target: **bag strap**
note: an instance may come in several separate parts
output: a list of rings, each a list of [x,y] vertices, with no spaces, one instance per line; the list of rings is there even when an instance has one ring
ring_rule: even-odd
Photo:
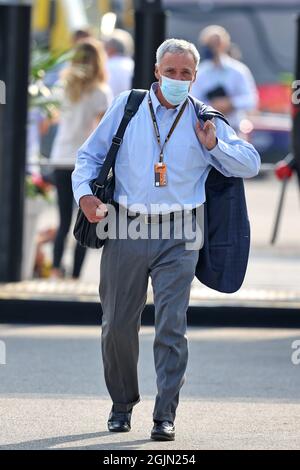
[[[117,131],[112,140],[112,143],[98,176],[94,183],[96,186],[103,187],[107,178],[109,172],[114,165],[116,158],[117,154],[122,143],[124,134],[129,123],[134,116],[138,112],[139,107],[147,93],[147,91],[143,90],[132,90],[129,95],[125,108],[123,117]]]
[[[214,118],[218,118],[222,120],[228,125],[229,125],[229,123],[223,114],[212,107],[208,105],[205,104],[196,98],[189,95],[189,99],[195,108],[196,114],[198,118],[203,120],[204,121],[210,120]]]

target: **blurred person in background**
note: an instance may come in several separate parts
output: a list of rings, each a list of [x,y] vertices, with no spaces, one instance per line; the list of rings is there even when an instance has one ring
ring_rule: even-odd
[[[107,64],[108,70],[108,83],[112,90],[114,97],[118,96],[122,92],[131,89],[134,70],[134,62],[132,58],[133,52],[133,41],[131,36],[127,31],[116,29],[112,35],[105,40],[105,47],[108,58]]]
[[[54,86],[60,79],[60,75],[65,68],[69,66],[69,62],[67,61],[59,64],[55,66],[45,74],[44,81],[45,85],[50,88]],[[93,37],[92,32],[88,29],[80,29],[74,31],[72,35],[72,48],[76,47],[78,43]]]
[[[56,119],[50,119],[46,118],[44,124],[44,128],[47,129],[40,137],[41,140],[40,145],[40,152],[44,157],[48,158],[50,157],[53,144],[58,127],[58,123]],[[60,63],[51,68],[51,70],[47,71],[43,80],[45,86],[51,89],[59,84],[61,75],[64,70],[70,65],[69,61],[60,62]],[[80,29],[74,31],[72,37],[72,48],[76,47],[79,42],[93,37],[91,31],[88,29]],[[49,175],[51,179],[51,172]]]
[[[192,95],[215,108],[225,114],[231,126],[237,131],[239,130],[239,124],[247,112],[256,109],[258,102],[258,98],[256,86],[254,79],[248,67],[231,55],[231,39],[229,34],[222,26],[212,25],[207,27],[201,32],[199,37],[200,45],[201,64],[198,71],[196,80],[192,88]]]
[[[107,83],[105,51],[101,43],[93,38],[80,41],[76,46],[71,64],[62,74],[63,88],[62,105],[58,130],[50,157],[52,162],[56,167],[54,176],[57,192],[60,221],[54,245],[53,267],[51,277],[58,278],[63,277],[64,271],[61,265],[66,239],[71,225],[73,210],[73,197],[71,181],[71,175],[74,168],[77,151],[98,124],[111,103],[112,97],[111,91]],[[86,249],[76,243],[72,275],[73,279],[79,278],[82,265],[85,257]]]

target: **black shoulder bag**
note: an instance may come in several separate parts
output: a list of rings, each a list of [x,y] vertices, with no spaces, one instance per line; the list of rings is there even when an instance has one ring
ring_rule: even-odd
[[[92,190],[93,195],[100,199],[104,204],[111,204],[113,200],[115,184],[114,169],[115,162],[118,151],[122,143],[123,137],[127,127],[130,121],[136,113],[147,92],[143,90],[132,90],[128,98],[122,120],[116,133],[112,140],[112,143],[105,160],[102,166],[98,177],[90,182],[90,186]],[[73,232],[75,238],[83,247],[98,249],[104,245],[105,239],[103,240],[98,237],[96,231],[97,227],[97,223],[90,223],[80,208],[79,208]]]

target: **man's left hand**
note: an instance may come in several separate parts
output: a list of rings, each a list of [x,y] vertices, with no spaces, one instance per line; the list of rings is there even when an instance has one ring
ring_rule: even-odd
[[[211,150],[217,145],[216,128],[216,127],[212,121],[208,120],[204,123],[203,127],[199,121],[197,121],[196,128],[196,133],[198,138],[200,142],[206,149],[210,151]]]

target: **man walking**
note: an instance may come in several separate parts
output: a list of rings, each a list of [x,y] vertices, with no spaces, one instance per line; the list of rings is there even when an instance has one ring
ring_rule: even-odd
[[[104,41],[105,48],[108,58],[107,62],[108,76],[108,83],[113,93],[114,98],[122,92],[130,89],[133,77],[134,67],[134,61],[131,56],[133,53],[133,41],[131,35],[126,31],[118,29],[115,29],[112,35],[108,39]]]
[[[199,35],[200,49],[200,53],[203,60],[197,74],[197,78],[192,88],[192,95],[217,109],[225,115],[234,129],[238,131],[241,120],[245,118],[247,112],[255,110],[258,103],[258,96],[255,82],[251,72],[245,64],[229,55],[231,44],[230,34],[223,27],[216,25],[211,25],[203,29]]]
[[[103,310],[102,331],[102,352],[106,384],[113,403],[108,422],[108,430],[115,432],[130,431],[132,408],[140,401],[137,373],[137,366],[139,349],[138,338],[141,315],[146,301],[148,281],[150,275],[154,292],[155,320],[154,358],[157,377],[157,393],[153,415],[154,424],[150,438],[157,440],[174,440],[176,411],[179,401],[179,393],[184,381],[188,355],[186,332],[186,312],[188,307],[191,284],[195,274],[199,251],[186,249],[186,235],[179,239],[175,236],[177,215],[199,207],[205,202],[205,184],[209,171],[213,167],[226,176],[253,177],[259,172],[260,158],[252,145],[238,138],[233,130],[222,120],[201,122],[197,118],[194,106],[189,97],[189,92],[195,79],[200,58],[194,45],[184,40],[169,39],[158,48],[155,69],[156,82],[152,86],[126,130],[115,164],[115,186],[114,199],[119,212],[125,213],[129,225],[138,215],[148,238],[124,237],[108,238],[104,245],[101,262],[100,297]],[[89,182],[97,176],[123,115],[125,106],[130,92],[124,92],[115,100],[98,127],[79,151],[76,166],[72,176],[74,197],[90,222],[98,222],[103,219],[105,208],[101,201],[92,195]],[[153,225],[163,226],[166,218],[170,221],[170,237],[166,239],[162,236],[151,238]]]

